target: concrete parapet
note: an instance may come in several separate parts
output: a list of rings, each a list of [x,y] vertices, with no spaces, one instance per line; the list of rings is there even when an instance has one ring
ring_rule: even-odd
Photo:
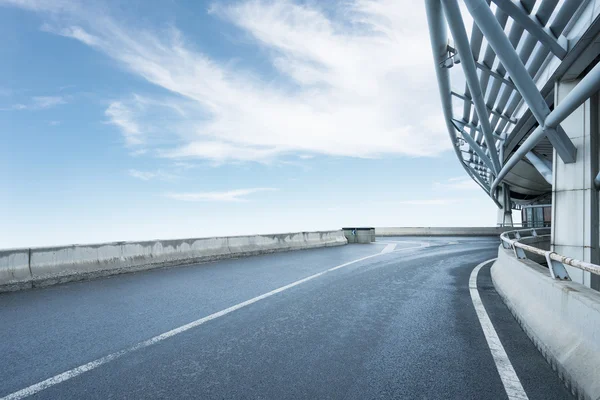
[[[600,293],[578,283],[555,280],[550,277],[548,269],[530,260],[518,260],[511,251],[500,246],[497,260],[490,271],[495,288],[528,335],[573,393],[581,399],[600,399],[600,322]]]
[[[498,236],[503,232],[516,229],[512,227],[376,227],[375,232],[376,236]]]
[[[31,274],[29,264],[29,249],[11,249],[9,250],[0,250],[0,291],[4,288],[4,290],[18,290],[32,287],[31,280]]]
[[[95,277],[175,265],[179,265],[274,252],[342,245],[348,243],[341,230],[339,231],[309,232],[263,235],[135,242],[119,242],[99,244],[67,246],[0,251],[0,292],[50,285],[69,281],[87,279]]]

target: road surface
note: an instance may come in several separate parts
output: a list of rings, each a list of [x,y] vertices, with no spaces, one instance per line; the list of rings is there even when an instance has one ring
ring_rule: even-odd
[[[405,238],[379,238],[377,243],[281,253],[136,273],[0,295],[0,398],[81,399],[161,398],[238,399],[507,399],[507,393],[469,293],[469,279],[475,266],[497,256],[498,238]],[[488,263],[476,275],[477,292],[526,396],[530,399],[570,399],[570,394],[526,336],[492,287]]]

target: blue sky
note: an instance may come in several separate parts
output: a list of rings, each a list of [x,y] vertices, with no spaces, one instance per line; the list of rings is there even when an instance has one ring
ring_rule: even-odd
[[[339,2],[259,1],[152,1],[0,0],[0,138],[0,194],[0,248],[93,242],[332,229],[347,225],[400,226],[479,226],[496,224],[496,208],[483,191],[467,178],[451,150],[440,109],[423,7],[419,2],[353,0]]]

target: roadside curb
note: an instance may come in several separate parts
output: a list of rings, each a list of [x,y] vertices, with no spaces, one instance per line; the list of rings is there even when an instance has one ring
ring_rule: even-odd
[[[517,260],[510,251],[499,246],[498,259],[491,268],[492,281],[496,290],[521,327],[568,388],[578,399],[595,400],[600,399],[600,340],[600,293],[577,283],[553,280],[546,269],[530,260]]]

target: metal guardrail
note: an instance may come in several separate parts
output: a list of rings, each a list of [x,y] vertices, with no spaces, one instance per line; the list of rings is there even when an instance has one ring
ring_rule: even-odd
[[[537,228],[535,229],[544,228],[549,228],[551,227],[551,223],[547,221],[546,222],[542,221],[536,221],[534,222],[525,222],[505,224],[499,223],[495,226],[500,227],[512,227],[533,228]]]
[[[600,266],[568,257],[560,255],[555,252],[545,250],[519,242],[523,239],[538,237],[550,237],[550,228],[532,228],[510,231],[508,231],[500,235],[503,247],[507,249],[513,249],[515,256],[519,259],[527,259],[525,252],[536,254],[545,257],[552,278],[562,280],[571,280],[565,266],[566,265],[595,274],[600,275]]]

